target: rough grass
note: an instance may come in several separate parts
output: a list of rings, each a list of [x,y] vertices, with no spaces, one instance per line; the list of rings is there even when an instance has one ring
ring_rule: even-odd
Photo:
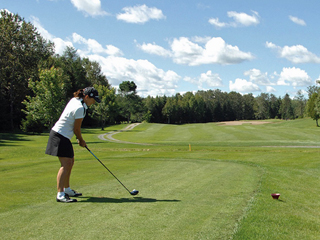
[[[72,187],[84,193],[77,204],[63,204],[55,202],[56,173],[59,167],[57,158],[43,155],[48,135],[0,134],[0,230],[2,239],[60,239],[77,234],[78,239],[256,239],[318,239],[320,232],[318,228],[320,223],[319,180],[319,131],[311,119],[303,119],[292,121],[275,121],[271,124],[259,125],[246,124],[234,126],[226,126],[213,123],[180,125],[142,124],[132,130],[114,135],[116,139],[132,142],[147,143],[153,145],[144,145],[115,143],[98,139],[98,135],[109,131],[122,129],[126,126],[111,126],[103,132],[98,129],[84,129],[84,136],[89,147],[131,191],[134,187],[141,192],[134,198],[85,150],[74,144],[76,161],[72,176]],[[270,195],[273,192],[281,192],[280,201],[273,200]]]

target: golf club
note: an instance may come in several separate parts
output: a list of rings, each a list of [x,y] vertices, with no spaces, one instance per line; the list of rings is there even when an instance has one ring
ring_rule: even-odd
[[[136,195],[140,192],[139,191],[135,189],[130,192],[130,190],[128,190],[128,189],[114,174],[100,161],[92,152],[86,145],[85,147],[100,163],[112,174],[112,175],[127,191],[132,195]]]

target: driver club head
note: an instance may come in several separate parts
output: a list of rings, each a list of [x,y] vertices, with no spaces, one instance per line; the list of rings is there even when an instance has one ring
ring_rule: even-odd
[[[129,193],[132,195],[136,195],[140,192],[138,190],[134,189]]]

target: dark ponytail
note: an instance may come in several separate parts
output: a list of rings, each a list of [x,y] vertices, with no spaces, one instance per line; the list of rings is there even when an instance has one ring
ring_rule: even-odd
[[[84,93],[83,95],[84,90],[82,89],[80,89],[73,93],[73,96],[79,98],[84,98]]]

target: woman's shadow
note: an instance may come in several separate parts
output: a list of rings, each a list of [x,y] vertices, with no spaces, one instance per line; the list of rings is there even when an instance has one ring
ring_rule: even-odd
[[[150,198],[137,197],[129,198],[122,198],[116,199],[118,198],[99,197],[78,197],[78,202],[87,203],[85,202],[100,203],[131,203],[136,202],[143,203],[162,202],[180,202],[180,200],[162,200]]]

